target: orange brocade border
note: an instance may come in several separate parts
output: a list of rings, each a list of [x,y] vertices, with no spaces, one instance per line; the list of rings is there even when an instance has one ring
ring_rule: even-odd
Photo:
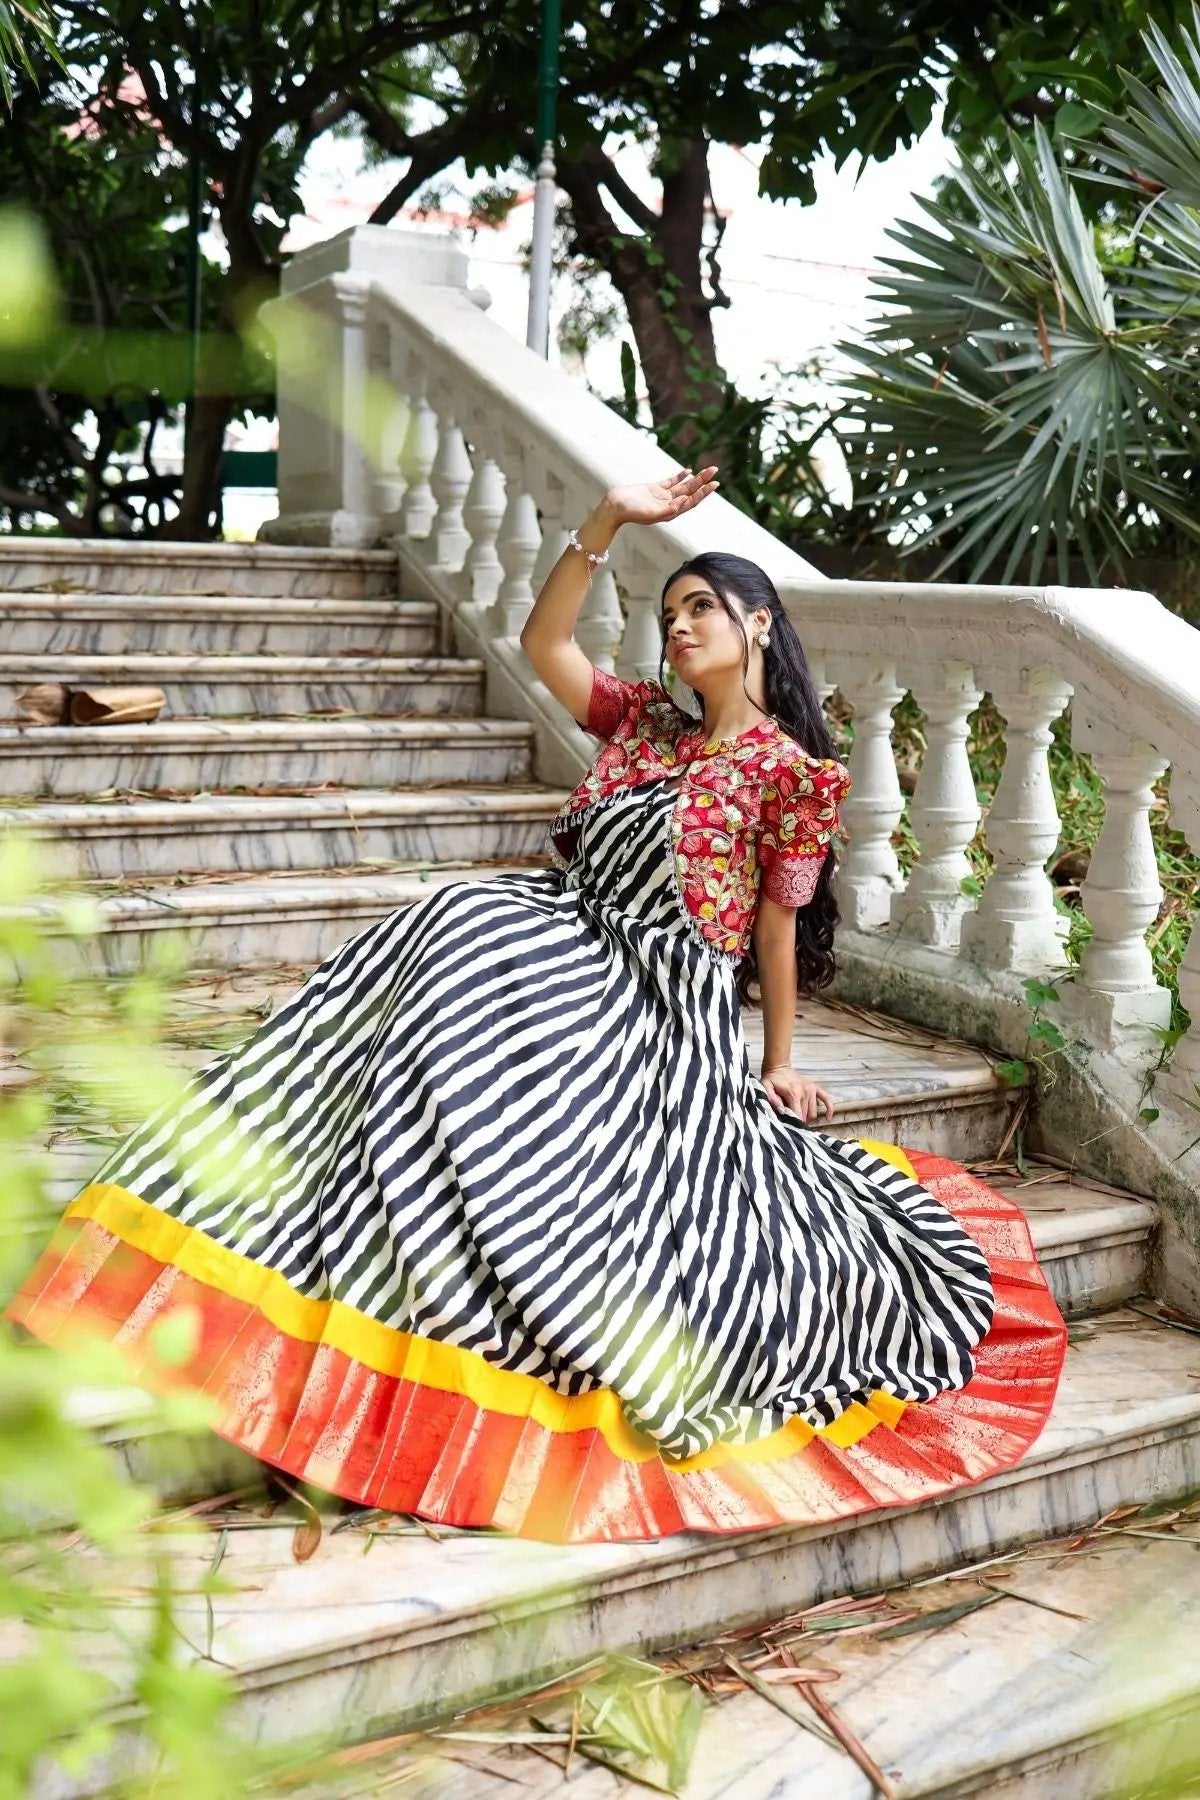
[[[497,1369],[476,1354],[398,1331],[340,1303],[308,1299],[269,1271],[117,1187],[94,1184],[75,1201],[6,1314],[46,1342],[89,1331],[119,1345],[146,1386],[198,1388],[216,1403],[219,1434],[270,1464],[350,1500],[460,1526],[492,1526],[542,1540],[585,1541],[641,1539],[685,1530],[732,1531],[788,1523],[818,1523],[887,1505],[910,1504],[1011,1467],[1037,1437],[1051,1408],[1065,1353],[1067,1331],[1035,1259],[1021,1210],[946,1158],[874,1144],[869,1147],[904,1166],[949,1209],[987,1255],[998,1300],[992,1328],[976,1352],[976,1373],[967,1387],[917,1406],[877,1393],[819,1432],[798,1420],[752,1445],[719,1445],[684,1462],[663,1459],[652,1440],[629,1426],[611,1390],[563,1397],[533,1378]],[[188,1307],[198,1328],[189,1359],[167,1369],[154,1356],[153,1333],[165,1316]]]

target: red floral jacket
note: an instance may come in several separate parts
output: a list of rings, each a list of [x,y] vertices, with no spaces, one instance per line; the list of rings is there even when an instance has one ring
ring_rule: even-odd
[[[838,808],[850,785],[849,773],[838,760],[813,758],[770,718],[731,740],[708,740],[657,681],[628,682],[597,668],[584,728],[607,742],[550,825],[554,862],[565,868],[576,843],[581,815],[626,787],[679,777],[679,795],[672,823],[677,887],[705,939],[722,951],[741,957],[749,948],[760,890],[785,907],[798,908],[810,902],[832,836],[838,829]]]

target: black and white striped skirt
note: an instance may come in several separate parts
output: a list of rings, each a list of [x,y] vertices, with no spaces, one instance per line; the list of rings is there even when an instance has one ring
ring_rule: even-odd
[[[945,1160],[842,1140],[774,1107],[748,1060],[731,960],[701,937],[676,888],[670,830],[675,791],[649,783],[586,813],[569,864],[443,886],[346,942],[254,1036],[198,1073],[181,1103],[132,1133],[76,1202],[12,1311],[44,1337],[85,1313],[130,1348],[153,1383],[152,1328],[165,1312],[188,1306],[198,1328],[182,1377],[217,1397],[223,1432],[269,1461],[350,1498],[461,1524],[494,1524],[545,1538],[629,1537],[813,1519],[921,1497],[1014,1462],[1040,1429],[1057,1381],[1065,1333],[1024,1234],[1024,1262],[1012,1255],[1015,1209]],[[990,1344],[1011,1369],[1005,1393],[975,1371]]]

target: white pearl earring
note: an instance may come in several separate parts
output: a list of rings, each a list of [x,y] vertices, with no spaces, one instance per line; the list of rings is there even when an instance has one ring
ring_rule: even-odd
[[[765,628],[756,634],[756,641],[758,645],[765,649],[770,643],[770,638],[769,633]]]

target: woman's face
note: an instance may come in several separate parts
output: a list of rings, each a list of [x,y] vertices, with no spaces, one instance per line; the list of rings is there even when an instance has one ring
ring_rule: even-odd
[[[681,680],[694,689],[703,690],[715,676],[722,678],[730,671],[742,671],[743,639],[737,625],[710,584],[699,575],[685,574],[671,584],[663,599],[662,620],[668,663],[677,670]],[[743,618],[747,636],[753,646],[754,620]]]

